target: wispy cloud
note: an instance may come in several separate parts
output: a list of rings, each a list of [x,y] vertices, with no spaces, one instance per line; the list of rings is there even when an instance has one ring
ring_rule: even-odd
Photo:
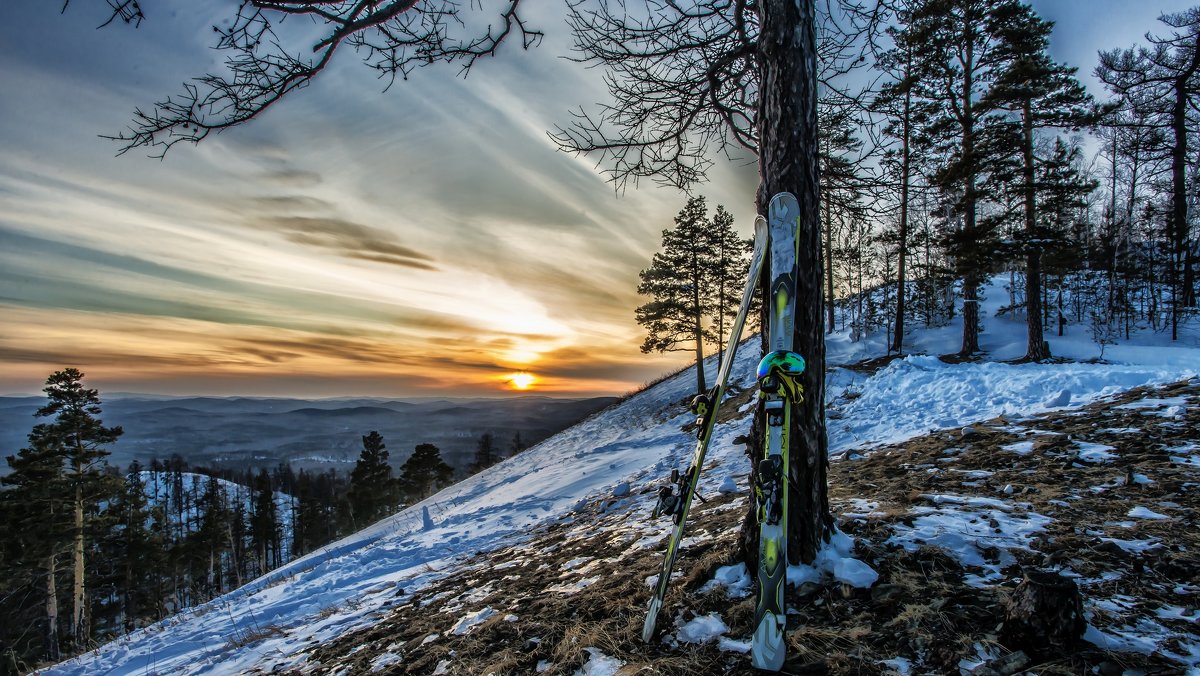
[[[257,220],[261,226],[277,230],[284,234],[289,241],[328,250],[341,256],[425,270],[434,270],[433,259],[429,256],[399,243],[398,239],[388,231],[335,218],[288,216],[277,216]]]

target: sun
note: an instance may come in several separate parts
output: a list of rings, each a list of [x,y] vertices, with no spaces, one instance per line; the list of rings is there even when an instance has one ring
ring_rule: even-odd
[[[527,372],[521,372],[513,374],[508,381],[514,389],[521,390],[525,390],[530,389],[537,380],[535,376]]]

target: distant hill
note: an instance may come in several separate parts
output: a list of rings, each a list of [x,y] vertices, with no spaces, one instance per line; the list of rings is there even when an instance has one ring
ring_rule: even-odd
[[[420,443],[435,443],[449,463],[459,467],[469,463],[480,435],[491,432],[498,447],[507,452],[516,433],[527,447],[542,440],[616,401],[615,396],[580,399],[525,397],[506,399],[447,399],[393,400],[364,398],[324,400],[193,397],[141,397],[132,395],[105,397],[102,419],[106,425],[121,425],[126,433],[111,448],[111,463],[124,467],[135,458],[145,463],[155,457],[165,459],[177,453],[193,466],[218,466],[238,469],[289,462],[295,469],[325,470],[332,467],[347,472],[360,454],[362,436],[374,430],[383,435],[393,464],[398,467]],[[38,397],[0,397],[0,459],[18,452],[36,421],[32,414],[46,401]],[[0,461],[0,475],[8,473],[7,463]]]

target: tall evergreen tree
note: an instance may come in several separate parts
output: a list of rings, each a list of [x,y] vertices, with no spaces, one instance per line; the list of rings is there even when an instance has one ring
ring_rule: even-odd
[[[962,281],[963,311],[963,334],[960,352],[965,357],[979,352],[980,320],[978,290],[994,252],[995,238],[988,221],[979,219],[980,187],[1002,147],[987,143],[986,129],[994,119],[989,115],[994,107],[986,97],[990,83],[1006,69],[1011,56],[998,47],[999,41],[994,31],[996,15],[1016,4],[1016,0],[922,0],[915,2],[907,25],[896,35],[897,41],[913,54],[913,76],[917,78],[921,96],[936,106],[936,112],[921,128],[921,141],[943,157],[932,179],[945,193],[960,218],[961,227],[952,229],[946,239]]]
[[[371,431],[368,435],[362,436],[363,449],[357,462],[351,473],[349,496],[355,522],[361,527],[373,523],[384,516],[393,512],[397,503],[395,485],[392,475],[392,469],[388,461],[389,454],[386,448],[383,437],[376,431]]]
[[[81,382],[84,374],[72,367],[50,374],[44,390],[49,401],[34,414],[38,417],[54,417],[53,422],[36,425],[30,435],[30,440],[57,449],[65,459],[66,472],[64,477],[72,516],[72,612],[70,628],[75,648],[80,651],[86,645],[89,633],[87,612],[88,604],[85,577],[85,556],[88,525],[84,522],[88,513],[96,511],[99,501],[113,493],[113,478],[104,474],[109,451],[103,446],[115,442],[124,431],[119,427],[104,427],[100,418],[101,404],[97,390],[84,388]]]
[[[1191,237],[1188,202],[1189,198],[1187,168],[1189,160],[1189,143],[1196,130],[1195,110],[1200,104],[1200,7],[1183,12],[1163,15],[1158,19],[1172,29],[1172,34],[1166,37],[1147,35],[1150,46],[1102,52],[1096,74],[1108,87],[1132,105],[1141,123],[1164,131],[1165,144],[1158,150],[1170,167],[1170,207],[1167,222],[1167,233],[1171,249],[1172,339],[1177,340],[1181,308],[1196,306],[1195,279],[1195,247]]]
[[[499,452],[495,444],[493,435],[489,432],[484,432],[478,440],[473,460],[468,469],[469,473],[474,474],[490,467],[500,461]]]
[[[749,268],[749,252],[754,242],[739,237],[733,227],[735,218],[722,205],[718,205],[709,225],[707,238],[711,243],[712,249],[711,272],[707,279],[706,291],[712,300],[709,318],[717,343],[718,353],[723,360],[726,346],[724,342],[740,307],[742,291]]]
[[[401,467],[400,486],[405,497],[411,502],[420,500],[452,482],[454,474],[454,469],[443,461],[438,447],[432,444],[424,443],[416,446],[414,452]]]
[[[713,339],[712,333],[705,325],[705,317],[711,312],[712,300],[706,293],[712,269],[709,230],[704,197],[697,196],[690,199],[675,218],[675,227],[662,232],[662,251],[654,255],[651,266],[640,273],[639,294],[651,296],[652,300],[636,309],[636,321],[647,329],[647,336],[641,347],[642,353],[691,350],[695,353],[697,392],[703,392],[707,389],[703,363],[705,342]]]
[[[1054,24],[1037,16],[1031,7],[1021,4],[1004,4],[994,15],[992,29],[998,40],[998,50],[1007,62],[988,92],[988,105],[1013,111],[1019,118],[1020,129],[1021,171],[1020,187],[1023,205],[1023,247],[1025,251],[1025,274],[1027,338],[1026,359],[1037,361],[1048,358],[1050,354],[1043,336],[1042,279],[1042,254],[1048,243],[1038,227],[1035,142],[1035,133],[1047,128],[1079,128],[1093,120],[1092,99],[1075,76],[1076,69],[1056,62],[1049,56],[1049,39]]]
[[[279,553],[280,531],[274,493],[269,473],[263,468],[254,479],[253,488],[253,504],[250,519],[250,535],[256,557],[259,563],[258,574],[265,573],[279,565]]]
[[[45,425],[37,425],[29,436],[29,444],[16,455],[6,457],[12,472],[0,480],[12,489],[0,493],[5,503],[5,524],[13,541],[8,543],[14,558],[4,561],[15,566],[16,581],[29,583],[41,599],[39,621],[42,626],[43,656],[56,662],[61,656],[58,579],[60,575],[60,560],[70,548],[73,532],[69,494],[63,449],[38,431]]]
[[[125,475],[122,489],[110,507],[116,523],[109,552],[119,581],[114,587],[125,632],[132,632],[143,619],[155,619],[158,600],[155,595],[160,589],[154,580],[160,573],[165,552],[165,543],[152,527],[155,517],[154,510],[147,497],[147,488],[142,476],[142,466],[135,460],[130,465]]]

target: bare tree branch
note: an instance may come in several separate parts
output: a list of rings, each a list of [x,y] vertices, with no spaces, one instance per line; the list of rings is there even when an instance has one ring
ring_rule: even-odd
[[[521,0],[473,0],[469,10],[457,0],[240,0],[227,28],[215,26],[216,48],[227,53],[225,73],[210,73],[184,84],[182,92],[156,103],[148,110],[136,109],[132,124],[122,133],[104,137],[121,143],[120,154],[142,147],[158,150],[152,155],[160,157],[179,142],[198,143],[210,134],[252,120],[286,95],[309,84],[329,63],[343,43],[363,55],[364,62],[391,85],[397,77],[404,79],[417,68],[437,63],[458,64],[464,77],[479,59],[495,55],[500,46],[514,35],[526,50],[539,44],[544,33],[529,27],[519,13]],[[114,13],[105,26],[117,18],[136,23],[143,17],[137,0],[106,0]],[[288,18],[298,21],[302,17],[318,27],[324,32],[317,38],[282,24]]]

